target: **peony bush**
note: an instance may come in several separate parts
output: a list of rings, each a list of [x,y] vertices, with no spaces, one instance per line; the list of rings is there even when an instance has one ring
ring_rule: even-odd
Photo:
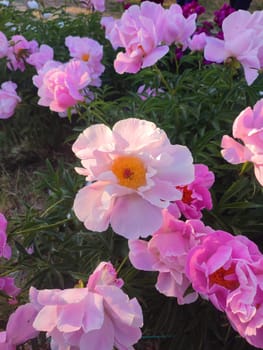
[[[182,7],[175,3],[170,4],[147,1],[118,4],[119,10],[109,15],[104,1],[82,2],[90,11],[72,17],[65,8],[46,8],[36,2],[28,4],[28,11],[20,12],[11,5],[0,4],[0,151],[1,167],[0,229],[0,349],[64,350],[201,349],[263,349],[263,257],[262,253],[263,115],[263,11],[236,11],[226,4],[215,12],[213,19],[207,20],[204,7],[195,1]]]

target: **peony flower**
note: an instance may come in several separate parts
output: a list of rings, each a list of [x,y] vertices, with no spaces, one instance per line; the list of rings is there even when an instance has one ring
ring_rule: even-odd
[[[178,145],[171,145],[167,136],[163,130],[157,128],[155,124],[144,120],[130,118],[116,123],[112,130],[103,124],[93,125],[86,129],[78,138],[73,145],[73,151],[80,160],[84,168],[76,168],[77,172],[85,176],[90,183],[77,193],[74,203],[74,210],[79,220],[84,222],[85,227],[90,230],[101,232],[106,230],[110,224],[115,232],[127,238],[147,237],[160,228],[162,224],[162,209],[168,207],[171,201],[181,199],[183,193],[175,187],[185,185],[193,180],[194,171],[191,154],[187,147]]]
[[[263,66],[263,56],[261,56],[263,48],[263,13],[259,14],[256,11],[253,15],[247,11],[240,10],[232,13],[225,18],[222,25],[222,29],[224,40],[212,37],[207,37],[207,43],[204,52],[205,59],[212,62],[220,63],[235,59],[240,62],[243,67],[247,84],[251,85],[257,77],[259,69]]]
[[[110,350],[115,346],[118,350],[127,349],[132,349],[132,345],[138,341],[141,336],[140,328],[143,324],[142,313],[140,306],[135,298],[131,299],[120,289],[120,284],[121,280],[116,279],[116,272],[111,264],[102,262],[90,277],[86,288],[76,288],[61,290],[56,289],[50,290],[38,290],[32,287],[30,290],[30,298],[32,305],[39,311],[34,321],[33,326],[37,330],[47,332],[47,335],[51,337],[51,349],[72,349],[87,350],[87,343],[90,350]]]
[[[164,9],[161,5],[148,1],[143,1],[140,6],[136,5],[132,5],[125,11],[120,19],[113,22],[111,17],[109,21],[105,20],[101,23],[106,27],[106,35],[111,41],[114,48],[121,47],[125,48],[125,52],[120,52],[118,53],[114,62],[114,67],[117,73],[122,74],[125,72],[130,73],[137,73],[140,69],[151,66],[164,56],[169,50],[168,46],[162,44],[163,22]]]
[[[69,107],[73,107],[79,102],[85,101],[85,89],[91,80],[86,65],[81,60],[73,60],[64,64],[53,61],[48,61],[33,79],[33,83],[38,87],[38,95],[40,98],[38,102],[39,105],[50,107],[50,110],[57,112],[65,112]]]
[[[207,37],[205,33],[203,32],[202,32],[198,34],[194,34],[188,41],[188,45],[191,51],[203,51],[206,44],[206,37]]]
[[[70,52],[70,56],[76,59],[78,59],[86,63],[90,76],[91,80],[90,84],[99,87],[101,84],[101,80],[99,79],[100,75],[104,72],[105,68],[101,63],[103,56],[103,46],[98,43],[97,41],[86,37],[82,38],[75,36],[68,36],[65,40],[65,44],[68,48]]]
[[[8,41],[4,33],[0,31],[0,59],[7,56],[8,48]]]
[[[191,248],[197,245],[203,237],[212,232],[213,230],[205,226],[200,220],[189,220],[185,222],[176,219],[166,210],[163,211],[164,221],[162,226],[158,231],[154,233],[152,238],[148,241],[140,240],[129,240],[129,247],[130,251],[129,256],[131,262],[134,267],[140,270],[149,271],[158,271],[159,273],[156,285],[157,290],[167,296],[176,297],[179,304],[191,303],[195,301],[198,296],[196,292],[187,292],[191,284],[185,273],[185,265],[188,254]]]
[[[10,259],[11,255],[11,247],[8,245],[7,240],[6,230],[7,228],[7,221],[5,217],[1,212],[0,214],[0,257],[3,257],[7,259]]]
[[[189,2],[182,6],[183,13],[184,17],[188,18],[188,17],[194,13],[196,13],[198,17],[199,16],[204,13],[205,13],[206,9],[197,2],[199,1],[194,0],[191,2]]]
[[[223,157],[230,163],[235,164],[243,163],[248,161],[253,163],[255,175],[260,184],[263,186],[263,111],[263,98],[255,104],[254,108],[248,107],[240,113],[233,123],[233,136],[241,141],[242,143],[236,141],[232,138],[226,135],[223,136],[221,146],[223,149],[221,152]]]
[[[14,35],[9,43],[9,47],[7,55],[8,61],[8,65],[7,63],[8,68],[12,70],[16,70],[18,69],[23,72],[25,69],[25,63],[31,54],[36,52],[38,48],[38,44],[35,40],[29,41],[25,39],[22,35]]]
[[[189,252],[186,264],[186,275],[192,283],[193,288],[199,293],[209,299],[218,310],[225,311],[229,301],[236,292],[237,289],[243,290],[242,286],[248,283],[252,289],[250,290],[252,294],[255,292],[252,281],[249,282],[244,279],[244,265],[255,269],[261,263],[262,270],[262,256],[258,248],[254,243],[244,236],[233,236],[229,233],[222,231],[215,231],[214,233],[205,237],[199,245],[195,247]],[[262,287],[262,282],[260,278],[260,284]],[[249,304],[249,299],[246,300]]]
[[[30,303],[22,305],[17,308],[15,312],[10,315],[6,328],[6,331],[0,333],[0,350],[15,350],[16,346],[24,343],[29,340],[38,336],[39,332],[34,329],[32,325],[35,318],[37,314],[37,310]]]
[[[244,236],[235,236],[223,231],[215,231],[214,233],[205,237],[199,246],[194,247],[189,253],[186,268],[186,272],[188,277],[192,283],[193,288],[202,295],[207,298],[220,310],[225,312],[234,329],[251,344],[259,348],[263,348],[263,325],[262,321],[263,303],[263,257],[258,248],[254,243]]]
[[[232,13],[236,11],[236,10],[226,3],[224,3],[220,9],[214,12],[214,21],[218,26],[220,29],[222,26],[222,22],[223,24],[224,19]]]
[[[2,83],[0,91],[0,119],[7,119],[11,117],[15,112],[16,107],[19,102],[21,102],[21,98],[17,95],[16,91],[17,85],[10,81],[6,81],[8,82]]]
[[[164,16],[163,27],[163,40],[166,44],[170,45],[174,43],[182,45],[183,52],[187,48],[189,39],[196,29],[196,20],[197,14],[195,13],[191,14],[189,17],[185,18],[181,6],[177,4],[174,4],[170,6],[170,8],[165,10]]]
[[[252,345],[258,348],[263,348],[263,323],[262,319],[263,311],[263,285],[262,281],[263,271],[263,259],[262,255],[258,262],[253,264],[241,263],[237,266],[236,270],[238,271],[240,286],[229,294],[226,303],[225,312],[234,329]]]
[[[11,297],[15,297],[20,293],[21,289],[16,287],[15,285],[15,281],[13,277],[0,277],[0,290],[4,292],[7,295]]]
[[[29,64],[35,67],[37,71],[38,70],[41,69],[45,64],[48,61],[53,60],[54,52],[53,48],[52,48],[48,45],[43,44],[43,45],[40,46],[37,52],[33,53],[28,57],[27,62]]]
[[[202,216],[202,209],[212,210],[212,199],[209,190],[213,184],[215,179],[213,172],[209,171],[208,167],[202,164],[195,164],[195,178],[192,183],[182,187],[177,187],[182,193],[182,199],[176,201],[170,205],[168,209],[171,213],[178,212],[178,208],[185,218],[190,219],[200,219]]]

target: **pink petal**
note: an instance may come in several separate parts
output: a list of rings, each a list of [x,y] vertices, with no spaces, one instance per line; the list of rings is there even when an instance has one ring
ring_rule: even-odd
[[[87,344],[89,350],[109,350],[113,348],[114,344],[114,329],[111,321],[106,315],[104,321],[104,322],[101,328],[101,329],[91,331],[87,333],[84,333],[80,341],[80,350],[87,350]]]
[[[84,222],[85,227],[89,230],[100,232],[104,231],[108,228],[112,202],[111,197],[108,193],[103,190],[104,188],[102,185],[101,187],[94,185],[88,185],[80,190],[77,194],[74,201],[73,208],[76,215],[80,221]]]
[[[161,210],[155,206],[154,206],[136,194],[132,195],[129,195],[117,198],[111,214],[111,218],[110,220],[112,228],[115,232],[129,239],[134,239],[140,237],[146,237],[152,234],[159,229],[162,223],[162,217]]]
[[[221,146],[223,149],[221,153],[224,159],[233,164],[238,164],[246,161],[245,156],[245,147],[239,143],[237,142],[232,138],[226,135],[224,135],[221,142]]]
[[[128,243],[130,251],[129,254],[129,258],[133,266],[137,269],[147,271],[154,271],[156,270],[152,267],[156,262],[154,255],[152,255],[148,249],[148,242],[141,240],[129,240]]]

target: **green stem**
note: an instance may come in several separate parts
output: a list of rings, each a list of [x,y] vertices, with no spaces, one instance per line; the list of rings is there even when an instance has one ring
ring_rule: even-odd
[[[118,275],[120,271],[126,262],[128,258],[128,256],[125,256],[121,263],[120,264],[116,272],[117,272]]]
[[[65,223],[69,221],[71,219],[66,219],[59,221],[55,223],[48,225],[41,225],[27,229],[18,231],[15,231],[16,234],[23,234],[32,232],[40,230],[45,230],[54,227],[58,226]]]
[[[166,88],[168,92],[169,92],[172,96],[174,92],[173,91],[170,87],[167,81],[163,75],[162,71],[158,68],[156,64],[154,65],[154,69],[157,73],[161,81]]]

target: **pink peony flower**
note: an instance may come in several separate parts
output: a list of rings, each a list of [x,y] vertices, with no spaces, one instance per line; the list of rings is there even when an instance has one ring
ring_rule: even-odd
[[[229,302],[238,289],[243,290],[242,286],[248,283],[252,289],[250,290],[253,296],[254,291],[252,281],[248,282],[244,277],[244,266],[255,268],[261,264],[261,271],[262,269],[262,256],[258,248],[254,243],[244,236],[233,236],[229,233],[222,231],[216,231],[212,234],[207,236],[202,240],[201,244],[193,248],[188,255],[186,266],[186,275],[192,283],[193,288],[202,295],[209,298],[216,308],[222,311],[225,311]],[[251,299],[247,299],[247,303],[251,303]],[[240,313],[246,310],[240,309]],[[262,286],[262,282],[260,279],[260,285]],[[262,280],[262,271],[260,277]]]
[[[167,53],[169,49],[167,45],[162,45],[163,20],[164,10],[161,5],[148,1],[143,1],[140,6],[136,5],[132,5],[125,11],[120,19],[113,22],[112,19],[101,22],[106,26],[106,32],[107,36],[111,41],[114,48],[120,47],[124,47],[125,52],[119,52],[114,62],[114,67],[117,73],[122,74],[125,72],[130,73],[137,73],[140,69],[151,66],[154,64]]]
[[[48,45],[42,44],[39,48],[35,53],[33,53],[28,57],[27,62],[29,64],[35,67],[37,71],[38,70],[41,69],[45,64],[48,61],[53,60],[54,52],[53,48],[52,48]]]
[[[18,69],[23,72],[25,69],[25,63],[31,54],[36,52],[38,48],[38,44],[35,40],[29,41],[28,41],[21,35],[13,35],[9,43],[9,47],[7,55],[8,61],[8,68],[12,70],[16,70]]]
[[[6,294],[11,297],[15,297],[20,293],[21,289],[16,287],[15,285],[15,281],[13,277],[0,277],[0,290],[4,292]]]
[[[86,129],[75,142],[72,149],[81,162],[84,168],[76,168],[77,172],[86,176],[87,181],[91,182],[77,193],[74,203],[74,210],[79,220],[83,221],[87,229],[100,232],[106,230],[110,224],[115,232],[127,238],[147,237],[160,228],[162,224],[162,209],[168,207],[171,201],[181,199],[182,193],[175,187],[185,185],[193,180],[194,172],[191,153],[185,146],[171,145],[164,131],[156,127],[154,123],[133,118],[116,122],[112,131],[103,124],[93,125]]]
[[[90,350],[110,350],[115,346],[118,350],[125,349],[132,349],[132,345],[138,341],[141,336],[140,328],[143,324],[142,313],[140,306],[135,298],[131,299],[119,288],[120,280],[116,279],[116,272],[110,263],[101,263],[90,277],[86,287],[61,290],[56,289],[52,290],[38,290],[32,287],[30,290],[30,298],[32,305],[39,311],[34,321],[33,326],[37,330],[47,332],[47,335],[51,337],[51,349],[72,349],[87,350],[87,343]]]
[[[37,311],[33,305],[29,303],[18,307],[15,312],[10,315],[6,328],[6,343],[10,345],[12,350],[12,346],[22,344],[29,340],[38,336],[39,332],[34,329],[32,325],[35,318],[37,314]],[[1,348],[1,342],[0,344],[0,350]],[[23,325],[23,327],[20,326]]]
[[[199,34],[194,34],[193,37],[188,40],[188,45],[191,51],[203,51],[206,44],[206,37],[207,37],[205,33],[203,32]]]
[[[263,45],[263,13],[259,14],[255,11],[254,15],[247,11],[240,10],[232,13],[225,18],[222,25],[222,29],[224,40],[207,36],[207,43],[204,52],[205,59],[212,62],[221,63],[233,58],[240,62],[243,67],[247,84],[251,85],[258,76],[258,71],[263,65],[263,55],[261,58],[261,54]]]
[[[239,264],[236,268],[238,274],[240,286],[229,294],[226,303],[225,312],[234,329],[252,345],[258,348],[263,348],[263,323],[262,319],[263,311],[263,285],[262,281],[263,271],[263,259],[262,255],[258,262],[251,264],[245,262]]]
[[[263,348],[263,325],[262,321],[263,303],[263,257],[258,248],[254,243],[244,236],[235,236],[223,231],[216,231],[211,235],[206,236],[199,246],[194,247],[189,254],[186,268],[187,276],[192,282],[194,289],[202,295],[206,297],[220,310],[225,311],[234,329],[251,344],[259,348]]]
[[[11,257],[11,247],[8,245],[7,240],[6,230],[7,228],[7,221],[5,217],[1,212],[0,214],[0,257],[5,257],[3,258],[10,259]]]
[[[170,6],[170,8],[165,10],[163,26],[163,40],[166,44],[170,45],[174,43],[181,45],[183,50],[187,49],[189,39],[196,29],[196,20],[197,14],[195,13],[191,14],[189,17],[185,18],[181,6],[177,4],[174,4]]]
[[[260,184],[263,186],[263,111],[263,98],[255,104],[254,108],[248,107],[240,113],[233,123],[233,136],[241,141],[242,143],[236,141],[232,138],[226,135],[223,136],[221,146],[223,149],[221,152],[223,157],[230,163],[235,164],[243,163],[247,161],[254,163],[254,169],[255,175]]]
[[[7,56],[9,43],[8,42],[8,41],[4,33],[0,31],[0,59]]]
[[[6,81],[8,82],[2,83],[0,91],[0,119],[7,119],[11,117],[15,112],[16,107],[19,102],[21,102],[21,98],[17,95],[16,91],[17,85],[10,81]]]
[[[182,193],[182,199],[176,201],[170,205],[168,209],[172,214],[178,212],[178,208],[185,218],[190,219],[200,219],[202,216],[202,209],[212,210],[212,199],[209,190],[213,184],[215,179],[213,172],[209,171],[208,167],[202,164],[195,164],[195,178],[193,182],[189,184],[182,187],[177,187]]]
[[[73,107],[79,102],[85,101],[85,92],[84,90],[91,81],[90,76],[85,63],[79,60],[73,60],[63,64],[53,61],[48,61],[33,79],[34,84],[38,87],[38,95],[40,98],[38,102],[39,105],[50,107],[50,110],[57,112],[65,112],[69,107]]]
[[[68,48],[70,52],[71,57],[78,59],[86,63],[91,79],[90,85],[101,86],[101,80],[99,79],[100,75],[104,72],[105,68],[101,63],[103,56],[103,46],[98,43],[97,41],[86,37],[82,38],[78,37],[68,36],[65,40],[65,44]]]
[[[201,238],[214,231],[198,220],[189,220],[185,222],[176,219],[165,210],[163,211],[164,221],[162,226],[158,231],[154,233],[152,238],[148,241],[140,240],[129,240],[129,246],[130,250],[129,257],[131,262],[135,268],[146,271],[159,271],[158,279],[156,285],[157,290],[167,296],[176,297],[179,304],[191,303],[195,301],[198,296],[196,292],[186,292],[191,285],[191,283],[185,274],[185,265],[188,254],[191,248],[199,244]]]

